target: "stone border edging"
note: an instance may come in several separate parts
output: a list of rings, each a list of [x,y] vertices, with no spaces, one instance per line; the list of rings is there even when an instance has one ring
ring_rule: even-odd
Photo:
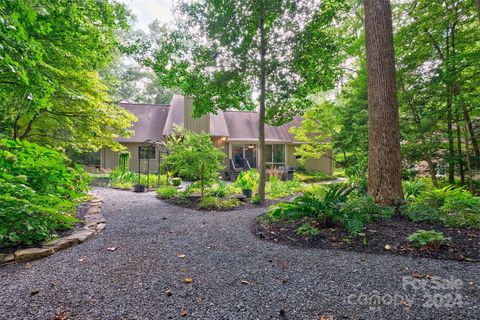
[[[40,248],[34,248],[20,249],[11,254],[4,254],[0,253],[0,266],[6,264],[16,262],[20,262],[39,259],[49,256],[59,251],[76,245],[84,242],[105,229],[106,225],[106,221],[101,214],[101,209],[104,199],[91,193],[88,194],[94,197],[89,203],[89,207],[86,212],[85,217],[85,225],[83,228],[75,229],[72,234],[55,240],[44,245]]]

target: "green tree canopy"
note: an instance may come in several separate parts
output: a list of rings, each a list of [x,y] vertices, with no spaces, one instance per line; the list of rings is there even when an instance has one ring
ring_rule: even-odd
[[[79,149],[92,149],[106,145],[115,149],[120,146],[112,139],[119,135],[127,135],[134,117],[111,101],[107,89],[98,72],[109,65],[118,54],[120,31],[128,29],[129,14],[124,6],[113,0],[90,1],[78,0],[72,1],[22,0],[16,1],[0,0],[0,18],[0,87],[1,133],[14,138],[27,139],[44,144],[67,145]]]

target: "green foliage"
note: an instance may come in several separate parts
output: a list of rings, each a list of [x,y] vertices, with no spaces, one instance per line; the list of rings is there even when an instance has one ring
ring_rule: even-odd
[[[227,199],[215,197],[216,196],[206,196],[202,197],[198,205],[197,206],[198,209],[215,210],[225,210],[232,209],[240,205],[241,203],[238,199],[234,198],[227,198]]]
[[[290,131],[294,136],[296,140],[305,142],[307,142],[296,147],[295,152],[301,162],[304,162],[308,159],[318,159],[327,154],[332,148],[333,144],[330,138],[337,133],[340,129],[338,122],[338,117],[335,109],[332,103],[322,99],[314,105],[314,107],[306,111],[299,127],[294,127],[290,128]]]
[[[178,177],[175,177],[171,179],[171,182],[174,187],[180,186],[182,182],[182,179]]]
[[[157,189],[156,192],[159,197],[163,199],[169,199],[175,196],[176,196],[178,191],[176,187],[172,186],[164,186]]]
[[[121,173],[124,174],[129,170],[129,164],[130,156],[130,152],[126,151],[121,151],[119,154],[119,165],[118,167]]]
[[[261,202],[261,198],[257,195],[255,195],[252,199],[252,203],[255,204],[260,204]]]
[[[291,202],[284,202],[274,205],[269,208],[268,216],[273,219],[278,219],[297,220],[306,217],[313,218],[321,225],[325,227],[332,227],[338,225],[342,226],[350,233],[354,235],[360,233],[363,229],[364,224],[380,217],[388,217],[392,216],[394,209],[382,207],[375,204],[372,198],[359,194],[351,194],[354,190],[345,185],[331,185],[324,195],[319,195],[308,193],[298,197]]]
[[[266,186],[267,198],[270,199],[275,199],[293,195],[302,191],[303,189],[303,184],[300,182],[295,180],[291,181],[290,180],[284,181],[275,176],[271,176],[267,182]]]
[[[114,140],[118,135],[127,136],[134,116],[114,103],[109,96],[109,89],[99,73],[117,57],[120,45],[119,35],[128,28],[129,14],[125,7],[117,2],[108,0],[91,1],[75,0],[70,1],[24,0],[13,1],[0,0],[0,31],[2,39],[2,49],[0,53],[0,125],[0,133],[10,137],[25,139],[45,145],[67,146],[77,149],[97,149],[103,146],[107,146],[113,149],[121,149],[120,144]]]
[[[443,243],[452,241],[450,237],[445,237],[443,233],[432,230],[419,230],[414,233],[408,236],[408,241],[420,248],[426,247],[430,247],[437,248]]]
[[[402,207],[402,214],[413,221],[421,221],[431,223],[438,223],[452,227],[469,227],[480,228],[480,197],[475,197],[469,192],[462,188],[456,188],[453,186],[447,186],[439,189],[428,189],[419,193],[416,197],[411,199],[406,205]]]
[[[140,182],[138,173],[127,171],[122,171],[121,167],[119,166],[109,174],[109,186],[115,188],[123,189],[128,190],[132,189],[134,185],[139,183],[147,186],[147,188],[152,188],[157,187],[158,181],[161,187],[167,185],[167,179],[165,175],[160,175],[160,182],[157,174],[141,174],[140,177]]]
[[[88,175],[80,167],[72,165],[68,159],[63,153],[25,141],[18,141],[2,139],[0,143],[0,247],[5,247],[19,245],[29,245],[43,242],[56,236],[57,232],[72,227],[76,220],[71,214],[87,189],[88,183]]]
[[[405,198],[413,198],[417,197],[420,193],[432,187],[431,182],[430,184],[426,181],[422,179],[415,179],[417,180],[403,181],[403,186],[404,194]]]
[[[166,156],[164,164],[172,171],[174,175],[181,177],[185,179],[200,182],[202,196],[206,187],[218,179],[219,172],[224,169],[224,162],[225,154],[219,149],[214,146],[209,134],[205,133],[195,133],[182,128],[177,127],[176,135],[168,137],[167,144],[170,150],[170,154]]]
[[[321,171],[316,171],[302,172],[296,171],[293,179],[304,183],[314,183],[326,181],[334,179],[335,178],[331,176],[326,173]]]
[[[296,230],[296,234],[300,236],[308,237],[312,236],[313,237],[317,236],[320,234],[320,230],[316,227],[314,227],[309,223],[308,222],[304,224]]]
[[[209,195],[221,198],[228,196],[229,194],[228,190],[227,185],[224,181],[219,181],[219,182],[215,184],[211,190],[210,189]]]
[[[259,175],[257,171],[258,170],[252,169],[250,170],[245,172],[245,171],[240,172],[234,184],[234,185],[239,187],[242,189],[254,189],[257,187],[258,183]]]

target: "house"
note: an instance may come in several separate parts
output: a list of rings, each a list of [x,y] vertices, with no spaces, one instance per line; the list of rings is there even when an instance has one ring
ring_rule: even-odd
[[[195,132],[209,132],[215,145],[224,150],[226,157],[226,168],[248,169],[257,167],[258,151],[258,125],[259,117],[258,112],[242,111],[220,111],[216,114],[209,114],[196,119],[192,117],[192,99],[179,95],[174,95],[170,105],[157,105],[124,103],[120,105],[135,115],[138,120],[132,127],[134,134],[129,138],[120,137],[116,140],[124,145],[131,154],[130,165],[130,170],[136,172],[140,164],[142,172],[148,166],[151,171],[157,171],[159,152],[153,147],[142,145],[145,140],[164,141],[165,137],[174,133],[175,127],[180,126]],[[290,167],[298,167],[299,163],[295,155],[295,147],[302,143],[294,140],[294,136],[288,130],[293,126],[299,126],[302,118],[297,116],[294,120],[281,126],[266,126],[265,130],[266,142],[266,159],[267,169],[284,169]],[[328,174],[333,174],[333,161],[331,155],[317,159],[310,159],[305,162],[304,166],[307,171],[322,171]],[[118,153],[104,147],[101,151],[101,168],[106,169],[114,169],[118,164]]]

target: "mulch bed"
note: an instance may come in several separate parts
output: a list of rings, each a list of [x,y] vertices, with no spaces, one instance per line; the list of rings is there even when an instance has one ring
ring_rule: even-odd
[[[364,253],[386,253],[416,257],[476,262],[480,262],[480,230],[476,229],[450,228],[442,226],[415,222],[396,216],[390,219],[379,220],[366,225],[364,234],[352,238],[343,228],[335,228],[321,229],[319,236],[305,238],[296,234],[296,229],[309,220],[305,219],[294,222],[269,222],[263,214],[252,222],[251,227],[252,232],[260,238],[278,243],[294,246],[313,248],[346,250]],[[445,236],[451,238],[451,243],[442,245],[437,249],[418,249],[408,242],[407,237],[419,229],[443,232]]]
[[[200,201],[201,196],[197,195],[193,195],[185,198],[179,197],[175,197],[168,199],[161,199],[166,202],[173,205],[194,210],[205,211],[232,211],[258,208],[267,207],[273,204],[285,201],[289,201],[297,195],[270,200],[266,200],[263,204],[256,204],[251,202],[251,199],[245,199],[241,200],[241,205],[234,207],[226,209],[221,210],[217,209],[212,210],[202,209],[198,209],[197,206]]]

